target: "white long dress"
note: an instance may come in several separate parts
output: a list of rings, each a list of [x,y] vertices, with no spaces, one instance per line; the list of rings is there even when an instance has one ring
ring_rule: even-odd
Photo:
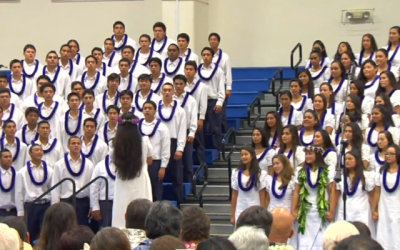
[[[131,180],[122,180],[117,176],[115,182],[113,207],[112,222],[112,227],[125,227],[125,214],[128,204],[132,201],[136,199],[147,199],[152,201],[152,195],[151,182],[148,174],[147,167],[147,157],[151,156],[153,149],[148,137],[144,136],[142,139],[142,170],[140,176],[135,178]]]
[[[369,200],[369,194],[375,187],[375,172],[370,172],[364,171],[365,183],[365,190],[362,190],[362,183],[360,179],[360,181],[354,194],[355,195],[347,195],[346,204],[346,221],[356,221],[363,222],[371,231],[371,236],[375,239],[375,226],[372,217],[371,208]],[[337,221],[341,221],[344,220],[343,205],[343,200],[340,195],[338,206]],[[342,195],[344,191],[344,182],[342,181],[336,186],[337,191],[339,189]],[[351,182],[348,177],[348,186],[350,191]],[[342,175],[342,179],[344,179]]]
[[[400,186],[392,193],[388,193],[385,189],[383,185],[383,173],[381,174],[377,174],[375,180],[375,185],[381,187],[381,191],[379,203],[378,205],[379,217],[377,225],[377,235],[376,240],[382,245],[383,249],[388,250],[400,250],[400,239],[399,235],[400,229],[400,214],[399,210],[400,202]],[[387,172],[387,181],[386,183],[389,188],[393,188],[396,181],[397,173],[391,173]]]
[[[295,177],[293,176],[289,183],[288,183],[285,194],[282,198],[276,197],[275,196],[272,190],[273,186],[273,176],[267,174],[266,179],[266,189],[269,194],[270,200],[268,208],[269,211],[271,211],[275,208],[279,207],[283,207],[289,210],[290,211],[291,210],[291,206],[293,194],[295,189]],[[279,196],[282,195],[283,190],[278,189],[282,183],[277,180],[275,184],[275,188],[274,189],[275,193]]]

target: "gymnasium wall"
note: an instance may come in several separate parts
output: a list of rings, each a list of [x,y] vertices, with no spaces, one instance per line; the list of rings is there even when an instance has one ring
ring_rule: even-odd
[[[328,55],[332,57],[340,41],[349,41],[355,51],[360,51],[361,36],[366,33],[372,33],[377,40],[379,46],[383,46],[387,41],[389,27],[400,24],[398,17],[400,6],[400,1],[396,0],[273,0],[212,0],[209,4],[209,30],[219,32],[222,38],[221,47],[230,55],[233,66],[252,66],[256,67],[267,66],[290,66],[290,52],[299,41],[303,46],[303,61],[305,61],[314,40],[319,39],[323,41],[327,47]],[[346,9],[370,9],[375,8],[374,17],[374,24],[342,25],[341,20],[341,10]]]

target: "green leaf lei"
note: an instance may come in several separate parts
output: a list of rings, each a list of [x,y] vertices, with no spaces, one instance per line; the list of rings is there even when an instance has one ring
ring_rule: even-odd
[[[298,230],[303,236],[306,228],[306,218],[307,212],[311,209],[312,205],[307,199],[309,192],[306,187],[307,181],[307,176],[306,171],[303,167],[299,172],[298,178],[300,186],[300,193],[299,198],[300,204],[298,212],[298,219],[299,225]],[[319,182],[317,188],[317,201],[319,217],[322,219],[322,223],[325,224],[327,220],[326,212],[328,211],[329,204],[327,198],[326,200],[325,194],[329,180],[328,176],[328,172],[329,172],[327,167],[323,167],[321,171]]]

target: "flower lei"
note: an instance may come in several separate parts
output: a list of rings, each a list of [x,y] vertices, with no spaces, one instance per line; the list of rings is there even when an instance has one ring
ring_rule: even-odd
[[[298,220],[299,224],[298,231],[304,235],[306,227],[306,217],[307,213],[311,208],[311,203],[307,199],[309,192],[306,187],[307,177],[306,171],[303,167],[299,172],[298,178],[300,186],[300,204],[298,214]],[[328,168],[324,167],[321,171],[320,177],[317,188],[317,200],[318,212],[323,224],[327,223],[327,218],[326,213],[328,210],[329,205],[326,199],[325,194],[327,187],[329,181],[328,174],[329,173]]]
[[[276,244],[274,245],[269,247],[269,250],[293,250],[293,247],[289,245],[285,244]]]

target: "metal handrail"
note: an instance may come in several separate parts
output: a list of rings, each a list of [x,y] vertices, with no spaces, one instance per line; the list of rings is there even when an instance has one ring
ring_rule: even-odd
[[[103,179],[105,182],[105,190],[106,204],[105,208],[106,212],[103,214],[105,214],[105,218],[102,219],[105,220],[108,224],[109,219],[108,217],[109,199],[108,200],[109,194],[109,185],[108,180],[106,177],[102,176],[97,176],[97,177],[93,179],[78,190],[75,192],[75,196],[83,191],[95,182],[100,179]],[[73,197],[74,200],[77,197]]]
[[[293,49],[291,52],[290,61],[291,59],[291,69],[295,71],[295,76],[297,76],[298,72],[298,68],[302,61],[302,47],[301,43],[298,43]],[[299,60],[294,66],[294,54],[298,48],[299,52]]]
[[[72,194],[73,192],[72,198],[73,196],[72,203],[73,207],[76,208],[76,201],[75,197],[76,193],[76,186],[75,181],[71,178],[64,178],[56,184],[51,187],[45,192],[41,195],[32,201],[32,204],[40,200],[56,188],[62,184],[67,181],[70,181],[72,184]]]
[[[283,69],[281,68],[279,68],[275,73],[273,76],[271,80],[272,88],[272,93],[274,97],[275,95],[275,101],[276,110],[280,109],[279,108],[279,94],[283,87]],[[276,80],[279,80],[279,87],[276,91],[275,88],[276,88],[275,85]],[[278,77],[279,75],[279,79]]]
[[[229,190],[229,196],[228,200],[231,200],[232,196],[231,178],[232,172],[232,168],[231,157],[234,152],[236,149],[236,131],[232,128],[230,128],[223,138],[222,141],[222,159],[225,161],[227,161],[228,170]],[[229,155],[225,155],[225,148],[226,142],[230,142],[230,143],[232,146],[228,154]]]
[[[199,206],[202,207],[203,207],[203,192],[207,186],[208,184],[208,167],[206,163],[204,162],[202,162],[199,167],[195,173],[192,178],[192,185],[193,187],[192,192],[194,197],[199,199]],[[204,169],[204,177],[203,184],[199,192],[195,192],[197,191],[196,188],[197,180],[200,174],[203,169]]]
[[[256,96],[253,100],[249,106],[247,110],[247,123],[249,127],[254,128],[255,125],[260,118],[261,116],[261,101],[259,96]],[[257,105],[257,109],[258,113],[256,117],[252,122],[251,119],[251,114],[253,110],[256,105]]]

